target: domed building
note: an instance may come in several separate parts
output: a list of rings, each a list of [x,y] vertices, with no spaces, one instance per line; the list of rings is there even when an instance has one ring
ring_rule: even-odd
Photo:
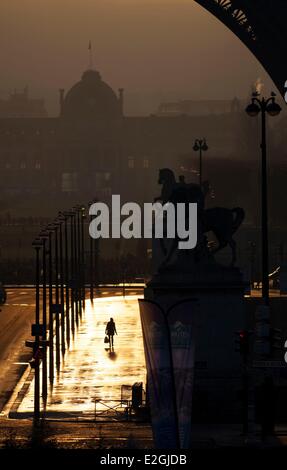
[[[3,176],[0,191],[0,204],[16,212],[27,213],[54,214],[54,208],[67,208],[80,201],[87,201],[93,198],[110,201],[112,194],[120,194],[122,201],[133,201],[142,202],[151,201],[160,189],[157,184],[158,169],[169,167],[180,173],[194,163],[190,155],[192,142],[199,136],[205,135],[212,144],[207,155],[211,159],[219,155],[223,158],[242,158],[245,146],[248,152],[252,143],[256,141],[254,128],[248,123],[248,134],[245,114],[225,103],[220,115],[211,113],[209,104],[191,102],[192,108],[189,113],[185,107],[178,113],[161,112],[153,115],[124,116],[124,90],[120,87],[117,93],[102,79],[100,73],[90,65],[89,69],[84,72],[79,80],[67,91],[59,89],[59,116],[38,118],[16,118],[0,117],[0,166]],[[205,113],[199,112],[203,106]],[[250,134],[251,138],[245,137]]]
[[[119,89],[118,97],[108,84],[103,81],[99,72],[95,70],[89,69],[82,74],[82,78],[65,94],[64,90],[60,88],[60,119],[58,119],[58,136],[57,151],[60,152],[59,163],[60,172],[56,186],[61,188],[62,196],[80,193],[84,195],[93,193],[95,186],[101,199],[111,195],[111,187],[115,187],[119,190],[119,181],[117,177],[120,172],[121,141],[123,121],[123,89]]]
[[[81,80],[77,82],[67,93],[64,97],[64,90],[60,90],[60,116],[69,119],[83,120],[104,119],[119,119],[122,115],[122,91],[120,88],[120,95],[118,98],[110,86],[103,81],[99,72],[95,70],[88,70],[83,73]]]

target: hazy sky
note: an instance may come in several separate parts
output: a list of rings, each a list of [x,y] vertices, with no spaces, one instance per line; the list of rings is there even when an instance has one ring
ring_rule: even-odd
[[[103,78],[115,89],[122,86],[129,92],[162,92],[163,96],[169,93],[190,98],[228,98],[236,95],[245,97],[256,78],[262,77],[268,91],[275,88],[251,53],[217,20],[192,0],[1,0],[0,7],[0,97],[4,97],[13,87],[23,87],[28,84],[32,95],[45,97],[50,112],[56,112],[59,86],[67,89],[77,81],[88,66],[88,41],[92,40],[95,67],[101,72]]]

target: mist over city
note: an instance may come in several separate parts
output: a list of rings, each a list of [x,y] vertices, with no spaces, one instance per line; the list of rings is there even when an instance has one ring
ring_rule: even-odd
[[[0,7],[0,312],[0,450],[21,448],[45,451],[50,459],[56,449],[92,449],[100,464],[135,464],[128,460],[130,449],[140,449],[145,464],[147,449],[167,449],[166,459],[170,451],[183,451],[184,465],[189,463],[190,450],[223,449],[253,450],[287,448],[286,366],[287,222],[286,196],[287,162],[286,63],[287,41],[286,24],[287,6],[284,0],[104,0],[2,0]],[[128,449],[124,460],[117,460],[117,449]],[[104,449],[113,449],[112,453],[100,460]],[[148,208],[148,217],[140,209]]]
[[[31,95],[38,98],[44,98],[49,116],[58,116],[57,88],[70,88],[89,65],[88,44],[92,40],[94,67],[102,73],[105,80],[115,89],[122,86],[126,91],[125,113],[129,115],[143,115],[156,112],[159,102],[186,99],[231,99],[235,96],[246,99],[252,84],[260,77],[265,85],[266,90],[276,89],[261,66],[246,48],[228,29],[193,1],[179,0],[139,0],[135,1],[121,0],[63,0],[44,2],[36,0],[12,0],[2,2],[0,9],[1,43],[1,59],[2,67],[0,93],[2,100],[15,88],[29,87]]]

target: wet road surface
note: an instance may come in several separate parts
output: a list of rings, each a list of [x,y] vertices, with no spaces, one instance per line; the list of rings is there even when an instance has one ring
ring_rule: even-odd
[[[27,362],[31,356],[31,352],[25,348],[25,340],[30,338],[31,328],[31,324],[34,318],[35,302],[33,289],[17,288],[13,289],[7,289],[7,303],[0,306],[0,399],[0,412],[12,393],[21,375],[27,366]]]
[[[142,382],[145,388],[146,375],[142,336],[138,304],[138,295],[130,295],[124,298],[118,293],[118,296],[97,298],[93,304],[88,300],[81,322],[69,349],[65,355],[64,362],[59,373],[55,378],[52,391],[49,395],[46,410],[49,416],[71,416],[90,417],[95,415],[95,401],[97,400],[97,410],[100,414],[111,407],[119,406],[122,385],[132,385],[136,382]],[[116,324],[118,334],[114,338],[114,350],[110,350],[104,342],[105,326],[110,317],[113,317]],[[33,381],[28,392],[18,409],[19,413],[33,412]],[[104,291],[103,296],[108,294]]]

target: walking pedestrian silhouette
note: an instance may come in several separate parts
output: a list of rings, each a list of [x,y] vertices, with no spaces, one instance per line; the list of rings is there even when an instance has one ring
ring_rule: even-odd
[[[105,334],[108,336],[110,348],[113,348],[114,344],[114,335],[117,334],[116,326],[114,321],[113,318],[110,318],[110,320],[106,325]]]

